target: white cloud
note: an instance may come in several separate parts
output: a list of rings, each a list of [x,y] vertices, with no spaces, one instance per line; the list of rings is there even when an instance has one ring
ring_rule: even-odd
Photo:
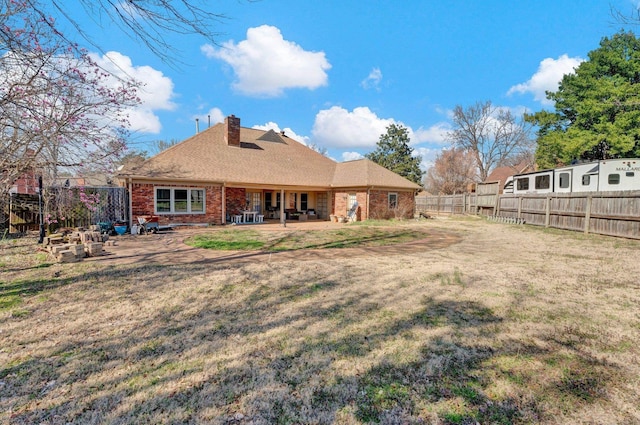
[[[546,91],[556,92],[559,84],[564,75],[574,73],[574,71],[584,59],[578,57],[570,58],[566,54],[561,56],[557,59],[549,58],[544,59],[540,64],[537,71],[527,82],[516,85],[510,88],[507,94],[511,95],[515,93],[532,93],[535,100],[540,102],[545,105],[550,105],[553,103],[546,98]]]
[[[373,68],[371,72],[369,73],[368,77],[361,82],[361,86],[366,89],[373,88],[378,91],[380,90],[380,84],[383,78],[381,70],[378,68]]]
[[[273,122],[269,122],[263,125],[255,125],[251,128],[257,129],[264,130],[264,131],[273,130],[279,133],[284,130],[286,136],[299,142],[305,145],[309,145],[310,140],[308,136],[303,136],[296,134],[291,128],[286,128],[282,130],[277,123]]]
[[[413,132],[415,139],[415,143],[427,143],[439,145],[444,145],[449,143],[446,139],[446,134],[452,130],[451,124],[447,122],[440,122],[430,127],[426,128],[421,127]],[[414,140],[412,138],[412,143]]]
[[[446,122],[441,122],[427,128],[420,127],[416,132],[408,126],[393,119],[384,119],[379,117],[367,107],[359,107],[350,112],[339,106],[335,106],[327,110],[322,110],[317,114],[313,129],[313,140],[325,146],[338,149],[363,148],[374,150],[381,135],[386,133],[388,126],[392,124],[401,125],[407,129],[414,155],[422,157],[420,168],[425,170],[432,166],[436,156],[441,150],[441,146],[449,144],[445,139],[446,133],[451,130],[451,125]],[[342,153],[342,161],[360,159],[365,156],[357,152],[347,150]]]
[[[441,149],[435,149],[424,147],[419,147],[414,150],[416,155],[420,155],[422,159],[420,166],[421,170],[428,170],[434,164],[436,156],[441,152]]]
[[[357,152],[343,152],[342,155],[342,161],[349,161],[363,159],[364,157],[363,155]]]
[[[313,139],[322,145],[333,148],[375,148],[382,134],[386,134],[388,125],[394,124],[406,127],[411,146],[423,143],[434,145],[447,145],[446,133],[451,130],[451,123],[441,122],[427,128],[421,127],[417,130],[391,118],[380,118],[367,107],[357,107],[351,112],[339,106],[334,106],[329,109],[320,111],[316,116],[312,131]]]
[[[306,51],[296,43],[284,39],[279,29],[272,26],[265,25],[247,30],[247,39],[236,44],[232,41],[225,42],[220,49],[210,45],[201,46],[201,51],[209,58],[221,59],[232,67],[236,75],[236,81],[232,84],[236,90],[247,95],[272,97],[281,95],[285,89],[296,88],[304,88],[312,90],[327,85],[328,79],[327,71],[332,67],[327,60],[324,52],[316,52]]]
[[[335,106],[329,109],[320,111],[316,116],[312,132],[315,141],[324,146],[338,148],[352,148],[375,147],[381,135],[386,133],[386,127],[397,122],[392,119],[384,119],[379,117],[367,107],[357,107],[351,112],[341,107]]]
[[[138,90],[137,94],[141,101],[140,106],[128,111],[131,130],[147,133],[159,134],[162,127],[159,117],[153,111],[162,110],[173,110],[176,106],[172,101],[174,84],[170,78],[163,75],[163,73],[149,66],[134,66],[130,58],[118,52],[111,51],[103,55],[92,54],[91,58],[101,67],[113,75],[110,79],[110,84],[115,86],[120,84],[118,78],[126,79],[131,78],[143,83],[143,87]]]

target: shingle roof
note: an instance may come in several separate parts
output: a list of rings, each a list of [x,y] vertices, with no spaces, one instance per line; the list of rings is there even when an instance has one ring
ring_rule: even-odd
[[[420,186],[397,174],[392,172],[368,159],[359,159],[361,160],[350,161],[337,164],[335,173],[332,184],[333,187],[345,187],[349,186],[362,187],[362,186],[369,187],[402,188],[421,189]]]
[[[225,124],[218,124],[154,156],[125,174],[137,178],[152,178],[166,180],[213,182],[232,184],[267,184],[275,186],[306,186],[323,188],[353,186],[379,186],[415,189],[420,187],[400,176],[368,160],[363,160],[340,163],[334,161],[283,134],[279,134],[271,130],[267,131],[240,127],[240,147],[229,146],[225,141]]]
[[[513,175],[522,173],[528,170],[534,170],[527,162],[523,161],[517,165],[511,166],[503,166],[495,168],[487,177],[485,182],[499,181],[501,187],[503,186],[507,178],[513,176]]]

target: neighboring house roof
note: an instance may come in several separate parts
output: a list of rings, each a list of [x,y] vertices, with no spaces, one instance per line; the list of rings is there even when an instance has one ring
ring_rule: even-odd
[[[495,168],[486,178],[485,182],[492,182],[499,181],[501,189],[508,177],[530,171],[533,171],[533,167],[527,162],[524,161],[514,166],[504,166]]]
[[[420,187],[400,176],[368,160],[362,160],[343,163],[336,162],[281,133],[240,127],[238,119],[239,135],[239,147],[228,142],[228,138],[232,137],[226,123],[221,123],[199,133],[145,161],[140,166],[122,173],[133,178],[182,181],[216,182],[234,185],[245,185],[302,186],[323,188],[353,186],[380,186],[412,189]]]
[[[73,176],[61,176],[56,178],[51,184],[51,186],[66,187],[95,187],[112,186],[113,184],[112,179],[105,174],[95,173],[97,174],[86,175],[81,177]]]

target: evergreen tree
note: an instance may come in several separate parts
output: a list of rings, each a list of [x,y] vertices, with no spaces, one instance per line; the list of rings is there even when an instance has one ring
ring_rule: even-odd
[[[589,160],[624,157],[640,157],[640,41],[630,32],[620,32],[609,38],[603,38],[598,49],[591,51],[588,55],[588,60],[580,64],[573,74],[564,75],[557,92],[547,93],[547,97],[555,102],[555,112],[541,111],[527,117],[528,120],[538,126],[538,145],[536,153],[536,161],[540,167],[552,167],[562,164],[567,164],[575,160]]]
[[[406,128],[400,125],[391,124],[387,129],[387,133],[381,135],[375,151],[364,155],[369,159],[378,164],[400,175],[417,184],[421,184],[423,173],[419,166],[422,159],[420,156],[413,156],[413,149],[409,145],[410,140],[408,136],[408,132]]]

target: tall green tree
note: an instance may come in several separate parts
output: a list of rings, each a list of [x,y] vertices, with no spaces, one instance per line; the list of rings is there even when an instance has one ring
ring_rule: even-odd
[[[410,140],[407,129],[400,125],[392,124],[387,127],[387,132],[381,135],[375,151],[364,155],[369,159],[378,164],[400,175],[417,184],[421,184],[423,173],[419,166],[422,160],[421,156],[413,156],[413,149],[409,145]]]
[[[551,167],[569,163],[574,160],[588,160],[640,156],[640,41],[632,32],[620,32],[609,38],[603,38],[598,49],[591,51],[588,55],[588,60],[580,64],[573,74],[564,75],[557,91],[547,93],[547,98],[555,102],[555,111],[541,111],[527,117],[528,121],[538,126],[538,146],[536,152],[536,161],[539,167]]]

